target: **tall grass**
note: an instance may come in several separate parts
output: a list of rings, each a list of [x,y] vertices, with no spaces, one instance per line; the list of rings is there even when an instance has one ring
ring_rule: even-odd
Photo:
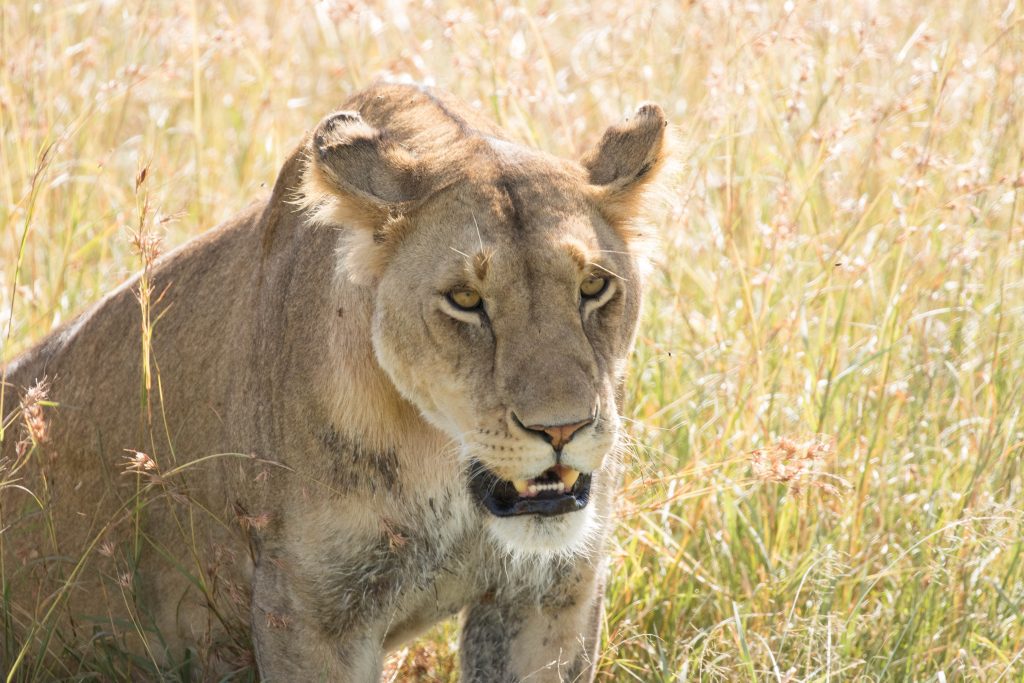
[[[633,2],[493,2],[467,7],[441,2],[156,2],[8,0],[0,9],[0,325],[6,360],[136,270],[137,173],[145,167],[149,222],[174,246],[231,214],[267,188],[291,144],[352,91],[383,75],[437,83],[478,104],[522,142],[575,156],[608,124],[646,98],[660,102],[676,124],[683,164],[668,202],[652,214],[662,239],[628,386],[633,459],[613,548],[599,677],[616,681],[795,680],[1024,681],[1024,423],[1024,166],[1024,10],[1017,1]],[[394,680],[454,680],[454,626],[448,625],[392,657],[387,675]],[[1,416],[19,399],[7,391]]]

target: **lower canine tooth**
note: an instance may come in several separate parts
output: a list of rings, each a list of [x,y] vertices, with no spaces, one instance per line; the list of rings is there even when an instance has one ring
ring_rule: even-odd
[[[518,493],[525,493],[528,489],[528,480],[513,480],[513,484]]]

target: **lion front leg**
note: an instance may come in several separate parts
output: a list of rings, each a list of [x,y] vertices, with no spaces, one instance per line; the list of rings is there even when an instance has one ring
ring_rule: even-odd
[[[289,683],[293,681],[343,681],[355,683],[379,683],[383,666],[382,633],[363,624],[353,624],[343,631],[331,629],[315,611],[308,608],[295,593],[287,572],[270,562],[257,567],[254,579],[252,609],[252,639],[261,680],[268,683]]]
[[[588,683],[593,680],[603,611],[603,574],[591,567],[575,567],[559,582],[540,593],[514,591],[489,593],[465,610],[460,650],[462,679],[465,683],[510,683],[529,682]]]

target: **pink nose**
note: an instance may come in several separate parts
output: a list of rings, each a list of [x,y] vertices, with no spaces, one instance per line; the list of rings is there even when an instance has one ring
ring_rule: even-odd
[[[581,421],[567,424],[550,426],[536,425],[531,425],[526,428],[532,431],[541,432],[547,435],[547,438],[555,450],[561,450],[562,447],[571,440],[575,433],[584,427],[592,423],[593,419],[589,419]]]

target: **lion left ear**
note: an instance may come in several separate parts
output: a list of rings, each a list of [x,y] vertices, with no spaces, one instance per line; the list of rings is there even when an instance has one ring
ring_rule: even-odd
[[[621,228],[637,213],[645,191],[666,160],[666,136],[667,120],[661,107],[656,104],[650,103],[640,106],[632,117],[607,129],[598,144],[580,159],[588,174],[600,211],[613,226]]]

